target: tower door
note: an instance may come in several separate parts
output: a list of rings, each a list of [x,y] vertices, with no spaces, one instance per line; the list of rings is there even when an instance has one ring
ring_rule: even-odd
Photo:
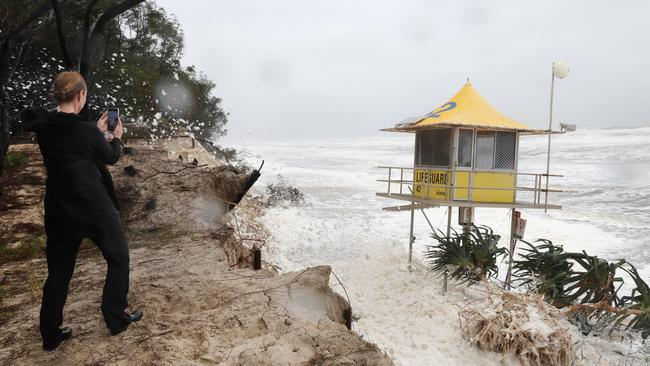
[[[466,200],[471,199],[470,190],[471,184],[472,174],[470,173],[474,167],[474,146],[475,144],[474,129],[469,129],[457,128],[456,149],[454,180],[454,193],[454,200]]]

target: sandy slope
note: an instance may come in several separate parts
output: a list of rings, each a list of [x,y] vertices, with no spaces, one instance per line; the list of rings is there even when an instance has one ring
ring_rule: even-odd
[[[132,287],[130,295],[132,306],[144,308],[145,319],[120,336],[110,337],[101,319],[99,303],[104,265],[102,259],[94,258],[82,261],[72,282],[65,322],[74,328],[76,337],[56,351],[49,354],[41,350],[37,328],[38,302],[34,302],[3,327],[0,355],[3,364],[45,364],[53,362],[64,364],[160,364],[222,363],[227,365],[298,364],[302,362],[333,359],[344,365],[346,360],[360,364],[391,364],[378,350],[346,329],[344,325],[328,317],[342,321],[340,298],[332,295],[328,285],[330,267],[319,267],[280,276],[246,270],[231,270],[217,240],[207,233],[181,237],[159,248],[143,247],[132,251]]]
[[[386,355],[345,327],[344,319],[348,304],[329,287],[330,268],[325,265],[277,276],[272,270],[253,271],[243,268],[250,260],[245,249],[236,250],[235,229],[217,222],[224,210],[214,195],[230,199],[237,191],[231,189],[242,177],[227,170],[205,167],[192,168],[177,161],[165,160],[166,152],[138,147],[114,168],[115,184],[120,196],[131,247],[131,288],[129,296],[132,307],[144,308],[145,318],[121,335],[111,338],[103,323],[99,309],[105,264],[94,248],[86,249],[78,262],[65,312],[65,323],[73,327],[76,335],[54,352],[42,352],[38,330],[39,291],[47,269],[43,259],[5,265],[0,270],[5,281],[3,287],[12,289],[2,303],[2,310],[16,311],[0,330],[0,364],[190,364],[269,365],[329,364],[346,365],[388,365],[393,364]],[[139,174],[130,178],[122,169],[127,165],[133,165]],[[240,220],[248,213],[239,211]]]

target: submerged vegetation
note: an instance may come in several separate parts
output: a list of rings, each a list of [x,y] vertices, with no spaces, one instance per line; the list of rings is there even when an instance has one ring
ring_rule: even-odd
[[[522,249],[525,253],[521,254],[521,260],[515,261],[513,266],[516,279],[523,285],[530,286],[543,295],[548,302],[557,307],[561,308],[576,303],[596,303],[602,301],[616,304],[620,303],[617,293],[623,283],[622,278],[616,276],[616,270],[625,264],[624,259],[612,264],[603,259],[589,255],[584,251],[580,253],[565,252],[562,246],[555,245],[549,240],[541,239],[535,242],[540,244],[536,245],[523,241],[526,246]],[[579,270],[573,269],[576,264]]]
[[[280,176],[278,176],[278,181],[274,183],[271,183],[266,186],[266,193],[268,197],[267,204],[270,206],[285,202],[291,205],[299,205],[304,203],[304,194],[295,187],[289,184]]]
[[[540,295],[544,301],[568,315],[568,319],[578,326],[583,333],[601,333],[607,330],[629,330],[640,331],[643,338],[650,336],[650,288],[632,264],[623,259],[613,262],[583,252],[568,252],[560,245],[555,245],[550,240],[541,239],[533,243],[525,242],[518,259],[513,264],[513,282],[526,292]],[[430,270],[451,277],[469,285],[496,277],[498,273],[497,260],[508,253],[507,249],[496,247],[499,237],[488,227],[479,227],[473,226],[465,233],[454,232],[448,236],[438,233],[433,234],[436,244],[429,247],[424,257],[430,261]],[[622,295],[624,283],[630,283],[634,285],[629,293]]]
[[[471,226],[466,234],[453,231],[449,237],[440,232],[431,234],[438,244],[429,247],[424,258],[430,260],[431,264],[430,270],[441,273],[447,271],[450,278],[471,284],[486,279],[492,278],[498,275],[497,259],[508,254],[508,250],[497,246],[500,236],[495,234],[488,226]]]
[[[617,314],[615,321],[616,325],[620,324],[629,317],[633,317],[627,324],[627,328],[643,332],[642,333],[643,338],[650,336],[650,288],[647,283],[643,280],[634,266],[628,263],[627,267],[622,268],[631,278],[635,285],[629,296],[623,296],[621,299],[621,304],[624,308],[629,310],[629,312]]]

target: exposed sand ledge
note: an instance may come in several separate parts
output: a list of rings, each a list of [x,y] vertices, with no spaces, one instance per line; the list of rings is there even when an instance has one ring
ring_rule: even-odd
[[[232,226],[212,223],[224,210],[214,195],[227,199],[235,192],[229,186],[241,181],[241,177],[220,168],[186,168],[174,160],[164,160],[172,154],[164,150],[136,147],[112,171],[124,208],[123,212],[131,247],[131,305],[145,309],[145,318],[120,336],[110,337],[103,323],[99,309],[105,266],[103,259],[92,251],[80,257],[70,288],[64,323],[73,326],[76,335],[54,352],[42,352],[38,333],[39,285],[47,272],[43,259],[5,265],[0,270],[7,280],[5,285],[19,287],[14,281],[28,277],[36,283],[35,291],[20,292],[4,298],[3,308],[21,308],[0,329],[0,364],[211,364],[234,365],[392,365],[391,360],[381,351],[345,327],[345,319],[350,305],[329,287],[330,267],[321,266],[279,275],[270,267],[257,272],[247,268],[250,261],[249,249],[238,245]],[[189,155],[196,154],[200,166],[209,159],[200,148],[191,149],[174,146],[174,154],[183,150]],[[130,178],[122,169],[132,164],[139,174]],[[240,212],[252,221],[254,213]],[[179,174],[160,173],[184,169]]]

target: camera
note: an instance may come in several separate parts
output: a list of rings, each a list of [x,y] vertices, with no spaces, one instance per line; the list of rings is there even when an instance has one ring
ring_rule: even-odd
[[[117,108],[108,108],[107,112],[108,114],[108,130],[110,131],[114,131],[118,124],[119,120],[119,109]]]

